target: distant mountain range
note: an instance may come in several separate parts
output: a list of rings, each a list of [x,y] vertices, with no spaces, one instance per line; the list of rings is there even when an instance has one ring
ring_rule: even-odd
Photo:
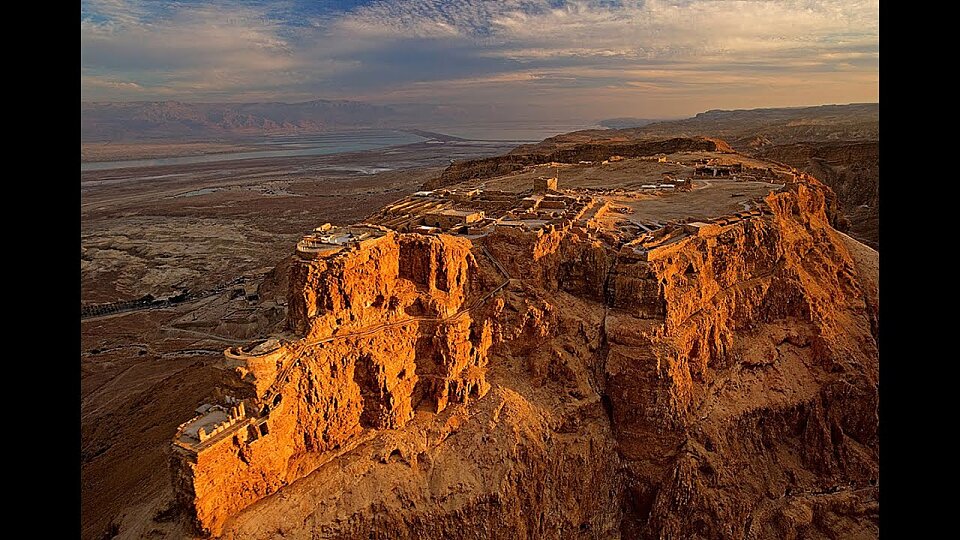
[[[429,122],[461,120],[466,112],[452,107],[429,105],[400,105],[384,106],[352,101],[316,100],[298,103],[267,102],[261,103],[187,103],[174,101],[113,103],[81,103],[81,142],[90,141],[168,138],[199,138],[273,134],[313,133],[340,129],[414,127]]]
[[[609,127],[629,128],[630,133],[635,136],[681,137],[706,136],[721,138],[737,149],[759,148],[770,145],[815,141],[856,141],[879,140],[879,103],[862,103],[843,105],[828,105],[809,107],[753,109],[747,110],[709,110],[688,119],[652,122],[642,120],[637,124],[631,125],[623,119],[602,120],[601,125]]]
[[[628,128],[641,127],[649,124],[663,121],[663,119],[647,119],[631,117],[619,117],[617,118],[606,119],[598,122],[602,127],[613,129],[623,129]]]

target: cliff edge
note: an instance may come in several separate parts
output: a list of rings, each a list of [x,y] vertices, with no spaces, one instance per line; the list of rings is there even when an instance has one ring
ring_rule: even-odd
[[[220,404],[206,404],[176,433],[170,462],[178,503],[194,533],[235,538],[701,538],[873,538],[879,534],[879,302],[877,253],[832,229],[828,216],[830,189],[806,175],[781,169],[769,179],[692,180],[689,193],[666,180],[648,193],[556,189],[556,181],[513,194],[464,188],[409,197],[350,229],[319,228],[300,243],[289,276],[288,334],[225,352]],[[652,220],[643,212],[669,213],[675,204],[707,213],[702,198],[727,188],[736,195],[749,188],[765,194],[711,216]],[[698,152],[697,141],[677,153]],[[725,191],[717,205],[731,205]]]

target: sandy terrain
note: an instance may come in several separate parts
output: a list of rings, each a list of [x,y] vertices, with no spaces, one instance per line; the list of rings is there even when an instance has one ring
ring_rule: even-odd
[[[635,189],[644,184],[657,183],[662,180],[662,173],[669,173],[679,177],[691,174],[691,167],[677,164],[676,161],[687,161],[697,158],[730,158],[724,154],[711,152],[688,153],[683,152],[667,155],[669,163],[660,163],[638,159],[630,159],[604,164],[559,164],[559,170],[556,166],[543,165],[521,172],[480,182],[488,189],[511,191],[521,191],[528,188],[536,177],[558,175],[561,188],[578,187],[600,189],[611,189],[616,188]],[[737,159],[748,166],[765,168],[767,164],[745,156],[741,156]]]

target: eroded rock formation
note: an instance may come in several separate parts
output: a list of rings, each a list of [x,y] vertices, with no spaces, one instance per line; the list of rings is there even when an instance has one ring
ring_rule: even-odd
[[[473,320],[467,304],[482,277],[470,269],[476,265],[469,240],[452,237],[389,234],[368,245],[333,257],[295,264],[291,267],[289,324],[303,339],[286,343],[265,354],[233,354],[231,390],[256,406],[245,429],[236,428],[229,434],[179,444],[173,458],[175,483],[181,503],[190,509],[197,530],[217,534],[226,518],[316,468],[326,453],[336,450],[367,428],[376,430],[401,428],[409,421],[418,405],[438,413],[450,403],[464,403],[489,391],[484,375],[491,338],[489,322]]]
[[[639,311],[607,317],[606,393],[612,402],[614,430],[626,469],[629,516],[624,519],[626,536],[744,538],[841,536],[875,530],[878,504],[878,354],[876,336],[877,305],[871,305],[858,276],[858,263],[826,221],[823,189],[801,183],[768,198],[773,218],[744,220],[713,237],[696,237],[658,253],[632,271],[618,272],[612,287],[643,291],[658,287],[664,308],[629,300]]]
[[[298,337],[233,366],[232,393],[256,406],[245,427],[174,452],[174,475],[179,499],[200,531],[238,538],[286,537],[497,538],[726,538],[871,537],[877,535],[879,510],[878,367],[879,297],[863,253],[830,227],[826,211],[828,191],[814,179],[792,184],[766,198],[764,212],[697,229],[650,249],[632,250],[605,240],[601,232],[575,224],[532,232],[503,229],[472,241],[462,237],[393,233],[329,259],[299,262],[290,271],[289,325]],[[285,486],[282,497],[264,497]]]
[[[830,187],[836,196],[845,221],[840,229],[846,231],[874,249],[879,249],[879,215],[880,211],[879,182],[879,141],[833,141],[829,142],[810,142],[762,147],[756,154],[765,159],[773,159],[798,168],[814,176]]]

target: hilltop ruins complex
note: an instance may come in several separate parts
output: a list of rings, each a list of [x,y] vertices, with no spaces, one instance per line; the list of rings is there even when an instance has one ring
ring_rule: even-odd
[[[829,189],[796,170],[698,146],[676,150],[661,143],[645,155],[627,148],[561,165],[560,174],[544,175],[552,163],[510,165],[508,174],[454,181],[412,194],[375,212],[362,223],[345,226],[321,225],[297,242],[290,271],[286,333],[224,351],[222,384],[173,435],[171,465],[176,498],[197,533],[242,538],[271,531],[271,496],[298,482],[319,501],[282,525],[302,536],[358,537],[376,533],[398,538],[462,538],[472,526],[505,538],[507,529],[538,537],[604,538],[609,537],[766,537],[814,530],[839,532],[870,528],[872,501],[878,500],[878,296],[847,241],[829,226]],[[355,494],[370,478],[385,490],[368,501]],[[598,185],[604,174],[635,175],[630,184]],[[825,485],[846,486],[827,498],[813,493]],[[314,472],[330,484],[326,492],[307,478]],[[451,168],[471,172],[470,163]]]

